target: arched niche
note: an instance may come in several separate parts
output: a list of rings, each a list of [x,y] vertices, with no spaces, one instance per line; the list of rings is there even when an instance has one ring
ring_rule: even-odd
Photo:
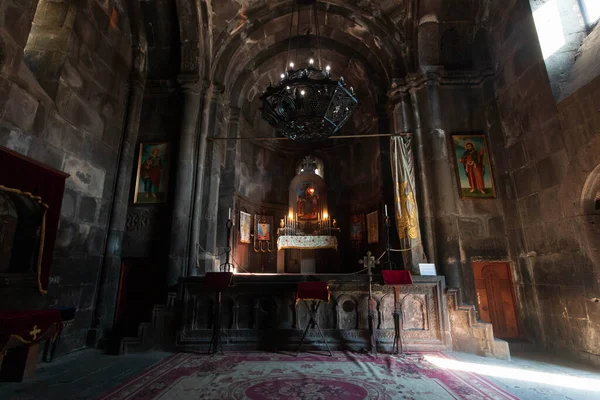
[[[595,265],[600,265],[600,164],[589,174],[582,191],[581,206],[581,210],[584,217],[584,224],[583,228],[586,242],[588,255]]]
[[[314,169],[306,169],[291,180],[289,188],[289,210],[288,217],[297,218],[298,222],[302,224],[309,222],[317,222],[319,219],[328,214],[327,197],[327,187],[325,181],[318,175],[314,173]]]

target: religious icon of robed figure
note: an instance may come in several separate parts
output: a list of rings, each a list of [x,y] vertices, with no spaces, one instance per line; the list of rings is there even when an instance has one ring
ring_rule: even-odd
[[[162,142],[160,143],[141,143],[140,147],[138,163],[138,168],[136,180],[136,189],[134,195],[134,203],[161,203],[166,202],[167,197],[168,177],[169,149],[169,144]]]
[[[353,241],[358,242],[362,241],[363,237],[364,225],[364,216],[361,214],[351,215],[350,228],[350,240]]]
[[[315,186],[312,181],[307,181],[300,183],[297,189],[297,216],[299,220],[317,220],[319,215],[319,195]]]
[[[492,172],[485,137],[484,135],[457,135],[453,137],[453,142],[457,163],[457,172],[459,183],[459,193],[462,198],[496,198]]]

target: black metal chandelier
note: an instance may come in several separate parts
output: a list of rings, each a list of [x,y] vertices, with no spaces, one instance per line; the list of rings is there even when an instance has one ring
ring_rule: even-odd
[[[285,137],[297,141],[313,141],[325,139],[333,135],[347,122],[358,103],[352,87],[347,88],[343,76],[338,80],[331,79],[331,66],[322,69],[319,24],[316,0],[294,0],[290,25],[290,35],[285,68],[285,72],[281,74],[278,86],[270,85],[260,98],[262,103],[262,117]],[[299,40],[300,7],[304,5],[311,6],[314,14],[315,30],[317,38],[318,67],[314,65],[314,59],[309,59],[309,65],[303,68],[295,69],[295,63],[290,61],[292,39],[291,35],[294,19],[294,5],[298,19],[297,30],[297,36]]]

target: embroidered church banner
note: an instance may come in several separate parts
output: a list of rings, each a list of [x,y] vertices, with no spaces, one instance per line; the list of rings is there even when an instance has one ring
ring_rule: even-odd
[[[414,162],[412,150],[412,141],[410,137],[393,136],[390,141],[391,157],[391,164],[394,188],[395,220],[398,233],[401,245],[401,249],[405,268],[410,270],[414,273],[419,273],[418,264],[426,261],[422,245],[419,221],[419,214],[416,200],[415,183]]]
[[[367,224],[368,244],[374,244],[379,242],[379,226],[378,211],[375,211],[367,214]]]
[[[249,244],[251,243],[250,239],[251,225],[252,224],[251,219],[251,214],[245,212],[240,210],[240,242],[243,243]]]

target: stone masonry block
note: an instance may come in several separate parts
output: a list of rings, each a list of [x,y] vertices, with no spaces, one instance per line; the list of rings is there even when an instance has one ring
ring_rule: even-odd
[[[561,286],[559,295],[562,298],[569,318],[587,318],[586,308],[584,296],[585,291],[583,286]]]
[[[73,93],[70,94],[59,109],[62,116],[78,127],[84,129],[97,137],[102,137],[104,127],[104,123],[97,110],[89,105],[82,99]]]
[[[96,216],[98,207],[97,204],[98,200],[92,197],[85,196],[82,197],[80,202],[78,214],[78,218],[83,221],[87,222],[96,223]]]
[[[98,168],[83,160],[78,159],[69,155],[64,161],[63,170],[71,175],[66,184],[67,187],[81,192],[97,198],[102,197],[106,171]]]
[[[9,127],[0,126],[0,145],[7,147],[19,153],[26,155],[31,145],[32,137],[27,135],[23,133],[18,130],[7,128]]]
[[[20,1],[2,2],[0,17],[0,28],[6,31],[13,41],[22,49],[25,47],[32,24],[33,16],[30,6],[33,2],[29,0]]]
[[[541,222],[540,207],[539,203],[538,194],[533,194],[519,200],[518,201],[520,213],[524,224],[529,225],[537,224]]]
[[[8,95],[8,101],[6,102],[4,112],[2,117],[6,121],[11,123],[26,132],[30,132],[32,127],[38,106],[38,101],[14,83],[10,88]]]
[[[68,217],[66,218],[71,218],[75,216],[75,210],[76,210],[78,194],[74,191],[69,189],[65,189],[63,196],[63,200],[61,208],[61,216]]]
[[[509,163],[511,171],[517,170],[523,167],[527,164],[528,160],[527,152],[523,142],[519,141],[512,146],[508,151],[510,155],[509,159]]]
[[[540,207],[540,213],[543,221],[555,221],[561,219],[563,214],[559,198],[558,187],[554,186],[539,192],[538,198]]]
[[[483,235],[484,231],[483,223],[480,218],[475,218],[459,217],[458,222],[458,228],[461,238],[466,238],[479,237]]]
[[[32,143],[30,147],[27,155],[53,168],[60,170],[63,164],[64,151],[42,140],[32,136]]]
[[[104,252],[107,233],[106,235],[106,230],[95,227],[92,227],[85,246],[85,250],[86,254],[94,256],[102,256]]]
[[[538,174],[540,185],[540,189],[545,189],[560,184],[567,170],[568,161],[566,151],[562,150],[541,160],[535,165],[538,170]]]
[[[534,166],[530,166],[517,171],[513,176],[518,199],[519,198],[522,198],[538,191],[539,189],[539,183],[538,170]]]
[[[535,65],[538,60],[540,55],[538,49],[536,52],[537,43],[531,43],[526,45],[517,50],[515,54],[513,59],[514,71],[516,77],[520,77],[522,75],[531,67]]]
[[[78,154],[82,153],[83,139],[83,135],[81,131],[77,129],[68,121],[63,118],[56,112],[50,111],[42,138],[48,143],[53,145],[69,153]]]

